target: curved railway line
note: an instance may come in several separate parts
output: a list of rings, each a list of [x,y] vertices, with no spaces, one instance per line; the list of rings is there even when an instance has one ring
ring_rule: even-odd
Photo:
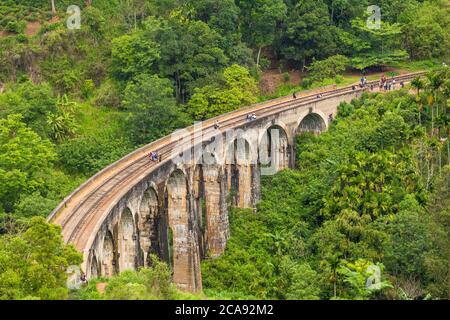
[[[74,244],[77,250],[84,253],[88,250],[95,235],[107,215],[118,201],[135,185],[149,174],[171,158],[175,147],[183,150],[183,145],[179,146],[179,140],[174,142],[171,136],[166,136],[135,151],[107,167],[88,180],[68,196],[61,203],[51,214],[48,218],[51,223],[59,224],[62,228],[63,237],[65,242]],[[220,131],[240,127],[246,123],[245,114],[254,113],[260,118],[271,115],[294,108],[298,108],[316,101],[321,101],[333,97],[353,92],[352,85],[341,88],[322,92],[323,97],[317,97],[317,93],[299,95],[295,100],[291,97],[284,97],[249,106],[205,121],[202,125],[202,132],[204,140],[212,137],[218,133],[213,127],[216,120],[220,122]],[[397,83],[401,81],[408,82],[418,76],[423,76],[423,72],[395,76]],[[185,129],[189,132],[179,138],[192,140],[197,132],[195,125]],[[150,151],[157,151],[161,158],[159,163],[150,163],[147,156]],[[378,81],[369,81],[369,85],[373,84],[377,85]],[[355,91],[365,90],[358,87]]]

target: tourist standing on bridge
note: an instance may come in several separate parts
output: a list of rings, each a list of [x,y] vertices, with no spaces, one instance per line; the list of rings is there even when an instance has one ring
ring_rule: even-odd
[[[383,87],[386,92],[387,88],[387,80],[385,75],[383,74],[382,74],[380,82],[381,82],[380,87],[380,89],[383,89]]]
[[[87,286],[88,284],[88,282],[85,274],[83,272],[80,276],[80,282],[81,282],[83,286]]]
[[[220,125],[218,120],[216,120],[214,125],[214,129],[217,130],[220,128]]]
[[[158,156],[157,152],[152,151],[151,153],[150,151],[149,157],[151,161],[156,162],[158,161]]]
[[[329,114],[329,115],[328,119],[329,123],[333,122],[334,119],[333,114]]]
[[[246,118],[248,122],[249,121],[253,121],[257,119],[257,118],[255,113],[251,113],[253,114],[248,114]]]

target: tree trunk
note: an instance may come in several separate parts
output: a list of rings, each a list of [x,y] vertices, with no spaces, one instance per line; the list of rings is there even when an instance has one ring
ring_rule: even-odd
[[[52,14],[55,15],[56,13],[56,11],[55,0],[51,0]]]
[[[259,67],[260,57],[262,49],[262,48],[260,45],[258,52],[256,64],[258,68]]]
[[[180,103],[181,101],[181,83],[179,75],[179,74],[178,70],[175,74],[175,78],[176,94],[176,99],[177,103]]]
[[[334,274],[333,287],[334,298],[338,297],[337,296],[337,291],[336,276],[336,271],[334,271]]]
[[[432,117],[431,126],[432,126],[431,131],[431,135],[433,138],[434,134],[434,127],[435,129],[434,122],[434,108],[432,104],[431,109],[432,116],[431,119]]]

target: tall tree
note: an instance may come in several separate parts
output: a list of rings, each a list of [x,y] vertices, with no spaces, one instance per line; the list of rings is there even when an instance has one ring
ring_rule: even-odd
[[[197,88],[187,106],[188,112],[197,120],[202,120],[228,112],[232,111],[240,107],[251,104],[256,102],[257,96],[257,85],[255,79],[253,79],[246,68],[236,65],[232,65],[224,70],[223,77],[223,85],[208,85],[201,88]]]
[[[4,119],[0,119],[0,203],[6,212],[10,212],[14,204],[22,193],[30,193],[38,189],[45,182],[42,178],[42,173],[46,172],[49,168],[51,163],[56,157],[53,147],[49,141],[42,139],[22,122],[22,115],[11,115]]]
[[[285,58],[300,64],[303,68],[314,58],[319,60],[328,56],[336,51],[335,34],[335,28],[331,25],[327,7],[322,0],[317,1],[313,0],[302,0],[294,7],[288,15],[286,23],[286,29],[283,40],[281,51]]]
[[[149,38],[141,31],[137,31],[132,33],[121,36],[112,40],[112,64],[113,72],[117,79],[122,81],[126,81],[141,74],[147,74],[152,72],[153,67],[160,57],[160,50],[159,46],[156,42]]]
[[[30,227],[24,233],[12,237],[6,236],[0,237],[0,259],[2,263],[0,269],[0,299],[29,299],[60,300],[68,298],[67,277],[66,269],[70,266],[78,266],[82,261],[82,256],[71,246],[65,246],[61,234],[61,227],[49,224],[41,217],[33,217],[30,222]]]
[[[238,6],[241,8],[241,17],[242,21],[241,23],[246,41],[257,49],[257,56],[256,63],[259,65],[261,50],[265,47],[272,44],[275,38],[280,23],[285,19],[287,8],[283,0],[253,0],[249,1],[237,1]]]
[[[169,77],[174,81],[176,90],[175,91],[176,97],[178,102],[186,102],[191,93],[189,84],[196,80],[212,75],[219,71],[228,63],[228,59],[220,46],[221,36],[204,22],[191,20],[185,16],[179,11],[175,11],[168,20],[164,20],[159,27],[155,27],[158,23],[152,20],[148,20],[146,32],[154,37],[159,44],[161,49],[161,58],[158,64],[159,72],[162,77]]]
[[[143,74],[139,76],[133,81],[129,82],[125,90],[123,105],[130,114],[128,125],[129,130],[136,144],[149,143],[163,136],[171,133],[178,128],[185,126],[187,122],[184,116],[179,110],[173,95],[173,89],[170,80],[160,78],[155,75],[152,76]]]

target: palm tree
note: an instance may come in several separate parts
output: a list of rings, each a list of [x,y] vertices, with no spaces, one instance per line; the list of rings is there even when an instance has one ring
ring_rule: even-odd
[[[77,127],[76,125],[74,116],[70,113],[63,111],[53,114],[49,114],[47,117],[47,123],[50,128],[52,137],[56,142],[61,142],[76,135],[76,131]]]
[[[427,87],[429,91],[431,91],[432,96],[430,98],[430,106],[432,110],[432,123],[433,131],[434,131],[434,118],[437,118],[439,121],[439,106],[438,95],[441,89],[444,84],[444,76],[442,72],[437,72],[435,73],[431,73],[427,75],[428,80]],[[438,131],[438,138],[439,136],[440,126],[439,128],[439,125],[437,129]],[[434,107],[436,104],[436,112],[434,112]],[[432,131],[432,136],[434,133],[434,132],[433,133]]]
[[[64,94],[61,98],[61,96],[58,96],[57,101],[57,106],[59,110],[70,113],[74,113],[77,106],[77,103],[73,101],[70,101],[68,96],[66,95],[68,94]]]
[[[421,94],[420,93],[420,89],[421,91],[425,86],[424,82],[422,81],[420,77],[416,77],[416,78],[412,80],[411,85],[413,88],[417,89],[417,95]]]
[[[77,131],[77,127],[75,117],[75,109],[77,105],[75,102],[69,100],[68,96],[65,93],[62,97],[58,97],[57,102],[58,111],[55,113],[48,114],[47,119],[47,123],[50,128],[52,137],[56,142],[61,142],[67,139],[75,136]]]

